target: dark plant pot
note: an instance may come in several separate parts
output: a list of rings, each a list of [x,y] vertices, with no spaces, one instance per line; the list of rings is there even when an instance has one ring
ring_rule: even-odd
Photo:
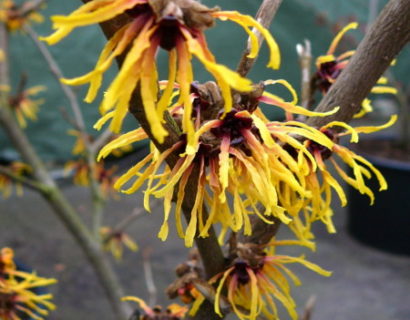
[[[388,183],[388,190],[380,192],[378,192],[378,185],[376,179],[372,178],[368,185],[374,191],[376,198],[373,206],[369,206],[369,200],[367,196],[362,195],[355,189],[349,187],[349,207],[348,230],[352,236],[367,245],[394,253],[410,255],[410,163],[366,155],[363,155],[377,168],[381,171]]]

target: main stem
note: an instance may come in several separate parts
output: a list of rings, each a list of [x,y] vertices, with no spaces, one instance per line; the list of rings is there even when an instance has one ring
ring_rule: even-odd
[[[307,125],[320,127],[332,121],[340,121],[349,122],[359,110],[362,102],[376,83],[386,69],[391,65],[392,61],[410,39],[410,6],[408,0],[390,0],[383,10],[359,45],[354,56],[350,60],[348,65],[331,87],[329,91],[321,101],[315,111],[318,112],[324,112],[332,110],[336,106],[340,106],[340,111],[332,116],[326,117],[312,117],[307,120]],[[252,236],[248,237],[240,235],[239,239],[244,242],[263,243],[267,243],[270,237],[275,236],[280,226],[278,222],[270,226],[265,226],[264,223],[257,219],[252,221],[253,231]]]
[[[67,200],[50,175],[41,159],[38,156],[23,130],[19,126],[15,120],[8,103],[8,94],[4,89],[0,93],[0,124],[3,128],[15,147],[19,152],[24,160],[31,166],[35,180],[44,186],[38,191],[50,205],[60,220],[74,237],[92,265],[108,297],[115,314],[118,319],[126,319],[128,312],[125,305],[120,302],[121,297],[123,296],[121,287],[116,276],[101,249],[100,242],[96,241],[83,222],[76,211]],[[6,55],[6,60],[0,63],[0,85],[9,86],[8,53],[8,34],[5,26],[2,22],[0,25],[0,47]]]
[[[195,242],[198,248],[206,273],[208,279],[224,269],[225,263],[224,257],[216,236],[214,229],[210,228],[208,238],[202,238],[196,237]],[[152,135],[145,113],[142,108],[142,102],[139,94],[139,90],[137,89],[134,95],[133,102],[130,107],[130,111],[140,124],[141,126],[155,144],[158,149],[162,152],[164,151],[175,143],[179,141],[179,135],[173,128],[172,123],[165,123],[166,128],[170,134],[166,138],[164,144],[159,144]],[[182,206],[185,218],[189,223],[190,216],[197,190],[198,172],[198,168],[195,168],[192,173],[188,181],[185,189],[186,193]],[[179,157],[177,154],[172,154],[166,159],[168,164],[172,169]]]
[[[307,121],[309,125],[320,126],[334,120],[348,122],[360,108],[360,104],[370,91],[371,88],[390,64],[392,60],[408,41],[410,36],[410,7],[407,0],[390,0],[390,1],[372,27],[360,45],[356,53],[352,58],[347,67],[319,105],[316,111],[326,112],[339,105],[342,109],[333,116],[322,118],[311,118]],[[143,111],[141,99],[137,89],[130,111],[139,122],[148,135],[152,138],[149,126]],[[222,267],[223,256],[215,237],[211,235],[208,239],[195,239],[202,256],[206,249],[201,249],[200,242],[206,248],[217,248],[213,253]],[[178,141],[179,135],[174,129],[171,122],[167,121],[164,126],[168,130],[169,134],[164,144],[160,145],[153,140],[159,150],[164,151]],[[103,30],[108,38],[122,25],[121,20],[126,18],[117,17],[115,22],[108,22],[102,25]],[[237,71],[244,76],[249,72],[254,62],[246,59],[247,53],[246,51]],[[270,12],[276,12],[274,5],[279,6],[281,1],[265,0],[262,5],[272,9]],[[208,308],[204,307],[196,319],[213,319],[212,314],[207,313]],[[168,159],[168,164],[172,167],[178,155],[172,155]],[[267,10],[260,10],[258,14],[259,19]],[[193,193],[189,192],[185,198],[194,197]],[[190,204],[186,202],[187,207],[185,211],[187,216]],[[211,262],[203,259],[205,266]],[[212,242],[207,244],[203,240]],[[90,0],[82,0],[87,3]],[[273,235],[277,230],[273,230]],[[223,267],[218,270],[223,271]]]
[[[134,116],[159,151],[163,152],[179,141],[179,133],[171,117],[166,111],[164,117],[165,122],[163,126],[169,132],[163,144],[159,144],[153,136],[143,108],[143,103],[141,99],[139,86],[138,85],[129,108],[130,113]],[[209,278],[221,272],[225,269],[225,259],[221,248],[218,242],[214,228],[210,227],[208,238],[202,238],[196,237],[195,240],[206,273],[206,277]],[[198,172],[196,167],[187,184],[185,197],[182,205],[185,218],[189,221],[197,190],[197,182]],[[257,18],[265,27],[269,26],[282,0],[264,0],[258,12]],[[130,18],[123,15],[101,24],[101,28],[108,39]],[[201,307],[197,314],[191,319],[216,319],[220,317],[215,314],[212,303],[206,302]],[[247,75],[256,60],[248,60],[246,52],[239,66],[241,75]],[[177,154],[171,154],[166,160],[171,169],[179,158]],[[122,56],[117,60],[121,66],[122,61]],[[262,43],[262,38],[259,34],[259,43]],[[86,3],[91,0],[81,0]]]
[[[320,127],[332,121],[340,121],[347,122],[351,121],[353,115],[359,111],[363,100],[369,93],[371,89],[382,75],[385,70],[389,67],[396,56],[408,42],[410,39],[410,6],[408,0],[390,0],[372,26],[359,45],[355,53],[346,67],[315,110],[317,112],[324,112],[329,111],[336,106],[340,106],[339,112],[327,117],[313,117],[308,119],[307,124],[313,126]]]

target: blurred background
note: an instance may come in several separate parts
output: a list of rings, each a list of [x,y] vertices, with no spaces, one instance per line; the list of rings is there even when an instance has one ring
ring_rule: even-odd
[[[267,50],[265,45],[257,62],[249,77],[256,81],[268,79],[287,79],[299,93],[300,83],[300,73],[295,45],[307,39],[311,41],[313,57],[325,54],[330,43],[337,31],[354,20],[360,23],[358,30],[349,31],[338,49],[339,53],[354,49],[368,26],[368,22],[373,20],[376,14],[387,2],[386,0],[360,0],[338,1],[314,0],[285,0],[270,29],[278,43],[282,54],[282,64],[280,70],[276,71],[266,68],[267,61]],[[74,138],[66,134],[70,126],[62,115],[61,109],[68,106],[59,86],[51,75],[43,59],[28,37],[17,33],[11,40],[11,48],[12,62],[11,69],[14,88],[19,83],[22,74],[27,75],[28,81],[27,87],[44,84],[48,90],[38,96],[45,99],[45,104],[40,108],[39,121],[29,123],[28,132],[33,142],[45,160],[60,163],[71,157],[71,148]],[[51,46],[50,50],[59,63],[65,76],[69,78],[80,76],[93,69],[101,49],[106,42],[101,30],[96,26],[76,29],[71,35],[55,46]],[[246,33],[234,23],[218,21],[216,27],[206,32],[210,46],[218,61],[234,69],[245,46]],[[46,18],[44,23],[32,25],[39,35],[51,34],[51,27],[48,17],[54,14],[68,14],[79,5],[80,0],[67,0],[65,1],[47,1],[47,5],[42,12]],[[219,6],[225,10],[237,10],[254,16],[261,1],[253,0],[207,0],[202,2],[209,6]],[[408,75],[410,71],[410,49],[407,45],[397,60],[397,65],[390,69],[394,77],[407,88],[410,81]],[[83,110],[92,135],[92,126],[99,117],[98,111],[101,96],[92,104],[83,103]],[[0,157],[13,158],[17,157],[4,135],[0,131]],[[194,75],[200,81],[211,80],[211,76],[198,64]],[[159,71],[167,71],[165,55],[162,51],[159,55]],[[80,101],[85,95],[87,86],[76,87]],[[269,111],[271,118],[277,118],[282,116],[280,112],[271,107]],[[105,84],[109,83],[116,71],[114,66],[105,80]],[[128,129],[134,127],[136,122],[132,119],[127,120]],[[390,110],[377,110],[383,113],[393,112]]]

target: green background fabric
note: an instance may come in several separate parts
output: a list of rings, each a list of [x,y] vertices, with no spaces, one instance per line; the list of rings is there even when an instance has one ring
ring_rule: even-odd
[[[280,46],[282,55],[282,65],[279,71],[270,70],[265,67],[268,59],[265,45],[256,65],[249,76],[254,81],[283,78],[288,80],[295,88],[299,89],[299,70],[295,48],[297,43],[301,43],[306,39],[310,39],[314,57],[325,53],[338,27],[344,26],[351,21],[359,21],[361,30],[349,32],[340,49],[342,51],[354,48],[358,40],[362,37],[369,15],[368,10],[369,0],[330,1],[326,0],[284,0],[270,30]],[[46,161],[61,162],[71,157],[71,150],[74,139],[66,133],[70,126],[62,116],[61,109],[69,106],[59,86],[49,71],[43,59],[34,47],[31,40],[23,34],[13,34],[10,43],[12,84],[18,83],[21,73],[28,74],[29,86],[40,85],[47,85],[47,91],[39,96],[46,99],[46,103],[42,105],[38,121],[29,123],[27,131],[37,150]],[[77,29],[57,45],[50,47],[50,51],[58,61],[66,77],[75,77],[83,74],[92,69],[105,42],[105,38],[97,26]],[[231,22],[218,21],[216,27],[209,30],[206,33],[210,46],[218,61],[234,69],[238,62],[247,39],[246,33],[238,26]],[[47,20],[41,25],[32,25],[40,35],[47,35],[52,31],[48,16],[56,14],[68,14],[82,3],[78,0],[48,1],[47,8],[42,11]],[[225,10],[236,10],[254,16],[262,0],[204,0],[203,3],[209,6],[217,5]],[[90,133],[95,134],[92,125],[98,118],[98,104],[109,80],[115,75],[115,66],[108,74],[99,96],[93,104],[81,103]],[[397,64],[392,70],[398,79],[408,82],[410,49],[407,47],[400,56]],[[0,157],[14,157],[13,149],[2,131],[0,131]],[[196,78],[200,81],[212,80],[211,76],[196,62]],[[166,74],[166,53],[160,52],[158,59],[158,69],[163,78]],[[84,98],[87,86],[75,87],[80,101]],[[269,115],[273,118],[281,118],[281,113],[273,107],[268,107]],[[130,129],[136,125],[134,119],[127,119],[125,128]],[[378,1],[380,8],[388,1]]]

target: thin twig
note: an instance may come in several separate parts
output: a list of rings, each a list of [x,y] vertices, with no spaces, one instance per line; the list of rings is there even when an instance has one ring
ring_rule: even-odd
[[[248,242],[260,244],[268,243],[272,237],[274,237],[278,231],[280,226],[280,222],[278,219],[274,219],[274,223],[269,225],[264,222],[260,219],[251,217],[252,231],[251,236],[245,236],[242,231],[238,236],[240,242]],[[259,8],[255,18],[264,28],[269,28],[283,0],[264,0]],[[250,39],[249,37],[247,47],[243,53],[237,68],[238,73],[243,76],[247,75],[253,66],[256,60],[248,57],[250,50]],[[263,43],[264,39],[262,35],[257,30],[253,30],[257,37],[259,46]]]
[[[305,39],[305,45],[297,44],[296,48],[299,58],[299,63],[301,71],[301,104],[304,108],[309,109],[311,104],[311,87],[310,83],[311,79],[311,65],[312,61],[311,48],[311,44],[309,40]]]
[[[366,28],[366,32],[368,32],[372,24],[376,18],[377,16],[379,4],[379,0],[369,0],[369,4],[368,13],[369,11],[368,18]]]
[[[40,193],[52,208],[54,212],[76,240],[78,244],[90,262],[103,287],[115,314],[118,319],[126,319],[127,315],[130,311],[127,305],[122,304],[120,300],[123,295],[123,291],[111,266],[103,253],[99,244],[91,234],[81,219],[78,213],[68,201],[58,187],[46,168],[43,162],[35,151],[27,136],[17,123],[13,116],[8,104],[9,97],[8,92],[4,90],[0,90],[0,125],[2,126],[9,138],[24,160],[33,170],[33,175],[36,180],[47,187]],[[9,86],[8,54],[8,36],[5,24],[0,22],[0,48],[6,57],[0,64],[0,86]]]
[[[102,240],[106,243],[108,242],[117,235],[123,233],[125,230],[127,228],[135,221],[140,217],[142,216],[144,212],[144,208],[138,207],[136,207],[131,214],[127,216],[123,219],[115,226],[111,229],[111,232]],[[159,203],[159,200],[155,200],[158,201]]]
[[[131,225],[131,223],[143,215],[144,211],[144,209],[140,207],[136,207],[131,214],[127,216],[116,225],[112,230],[112,234],[120,233],[122,232]]]
[[[149,294],[148,305],[153,307],[156,303],[157,299],[157,291],[153,277],[152,268],[150,261],[151,252],[151,248],[145,248],[142,254],[143,258],[143,263],[145,279],[147,288]]]
[[[112,131],[108,128],[107,127],[97,138],[97,139],[90,143],[90,146],[89,146],[93,153],[97,154],[97,153],[113,136],[113,135]]]
[[[70,115],[65,107],[59,107],[59,110],[61,115],[63,119],[64,120],[72,127],[77,130],[81,130],[80,129],[77,124],[74,118]]]
[[[32,1],[27,1],[23,3],[19,9],[19,14],[23,15],[21,16],[26,16],[31,13],[38,10],[42,5],[46,3],[46,0],[30,0]]]
[[[17,88],[15,96],[18,97],[23,94],[27,84],[27,74],[23,72],[20,77],[20,79]]]
[[[89,149],[91,153],[96,154],[114,135],[110,129],[111,128],[106,128],[95,140],[94,137],[90,136],[83,137],[83,139],[87,139],[88,143],[88,149]],[[67,109],[63,108],[59,109],[64,120],[68,122],[72,127],[78,130],[80,130],[75,120],[68,114]]]
[[[304,311],[302,315],[301,320],[312,320],[312,316],[314,307],[316,303],[317,298],[315,295],[311,295],[313,296],[310,296],[305,306]]]
[[[81,111],[81,108],[78,102],[78,99],[73,89],[69,86],[60,81],[64,77],[62,72],[57,63],[44,43],[38,40],[39,35],[28,25],[24,25],[24,29],[31,38],[40,52],[43,56],[46,61],[49,68],[52,73],[58,82],[70,105],[72,111],[74,115],[74,122],[69,119],[68,121],[77,129],[81,132],[87,135],[86,130],[85,121]],[[90,143],[86,137],[84,137],[86,148],[92,153],[96,153],[101,146],[108,140],[112,133],[108,129],[99,136],[101,137],[93,143]]]
[[[264,0],[260,6],[255,18],[263,27],[267,28],[271,25],[272,21],[276,14],[283,0]],[[256,58],[249,58],[248,56],[250,52],[250,47],[251,43],[249,38],[248,40],[247,47],[244,51],[241,58],[237,68],[237,72],[242,76],[246,76],[254,65]],[[253,31],[257,38],[260,47],[264,40],[264,38],[260,33],[260,32],[255,29]]]
[[[59,84],[69,103],[75,117],[75,120],[80,131],[85,131],[85,123],[78,100],[75,93],[72,88],[60,81],[64,78],[63,74],[57,63],[44,43],[38,40],[39,36],[28,24],[24,25],[24,30],[30,37],[45,60],[51,72],[56,79]]]
[[[62,90],[67,98],[71,109],[74,115],[75,127],[81,132],[85,147],[85,157],[89,167],[89,174],[88,174],[93,205],[93,228],[94,236],[99,239],[100,235],[99,231],[102,224],[103,209],[105,204],[105,200],[102,193],[101,188],[97,180],[95,157],[96,151],[92,147],[88,138],[88,134],[86,130],[85,123],[78,100],[74,91],[68,86],[60,81],[63,77],[63,74],[57,63],[44,43],[38,40],[39,35],[28,25],[24,25],[24,29],[31,38],[38,49],[43,56],[50,70],[60,85]]]
[[[25,176],[16,174],[11,170],[6,167],[0,165],[0,174],[2,174],[8,177],[16,182],[22,183],[24,185],[32,189],[42,192],[47,192],[47,187],[46,185],[29,178]]]

